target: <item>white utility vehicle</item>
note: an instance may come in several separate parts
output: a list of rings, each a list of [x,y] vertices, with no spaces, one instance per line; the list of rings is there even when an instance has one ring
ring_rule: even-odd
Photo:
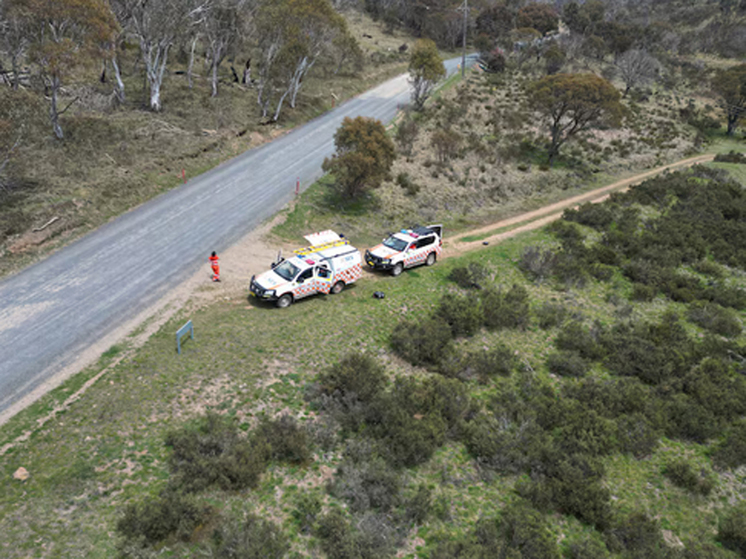
[[[294,255],[287,259],[278,258],[278,261],[272,264],[272,269],[257,276],[252,276],[250,284],[250,295],[256,298],[275,302],[276,306],[286,308],[296,300],[319,293],[336,294],[342,291],[346,285],[353,283],[362,276],[362,261],[360,251],[349,244],[348,240],[333,231],[328,230],[303,237],[310,243],[308,247],[294,251]]]
[[[434,264],[442,251],[442,225],[431,225],[426,227],[418,226],[411,229],[404,229],[390,235],[380,244],[366,251],[365,256],[366,263],[373,269],[388,270],[395,276],[400,275],[404,269],[421,264],[430,266]]]

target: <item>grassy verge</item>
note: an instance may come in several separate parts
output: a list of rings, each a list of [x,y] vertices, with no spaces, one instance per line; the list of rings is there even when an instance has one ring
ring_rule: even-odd
[[[75,377],[0,430],[0,441],[6,442],[27,429],[35,434],[0,458],[0,470],[7,481],[0,486],[0,554],[6,557],[111,557],[117,553],[114,526],[125,505],[156,494],[167,480],[165,433],[208,410],[233,417],[247,431],[262,418],[288,412],[304,423],[312,422],[317,414],[304,399],[304,386],[348,352],[359,349],[378,357],[390,372],[421,377],[429,374],[400,361],[389,350],[390,333],[399,320],[433,310],[443,293],[452,288],[448,276],[453,268],[475,262],[486,265],[492,282],[506,288],[516,283],[528,288],[533,306],[556,301],[605,325],[614,321],[623,310],[638,317],[657,317],[662,313],[661,302],[629,305],[624,298],[630,286],[621,277],[604,284],[594,282],[584,290],[556,291],[546,284],[529,283],[514,265],[526,245],[554,245],[555,241],[541,230],[430,267],[411,270],[397,278],[371,273],[339,295],[306,299],[282,311],[270,306],[249,304],[243,296],[220,302],[189,315],[177,315],[132,356],[119,363],[67,411],[39,429],[35,421],[106,365],[105,361]],[[478,518],[491,515],[514,498],[515,476],[483,477],[461,444],[444,445],[426,465],[404,472],[408,488],[421,483],[433,489],[439,512],[409,535],[406,557],[425,557],[438,542],[469,534]],[[653,509],[664,527],[679,535],[715,529],[720,501],[734,481],[719,477],[719,491],[710,499],[690,497],[661,478],[660,467],[672,453],[693,455],[706,462],[698,445],[668,442],[645,461],[615,455],[606,461],[608,484],[621,507]],[[314,557],[316,540],[300,531],[291,516],[302,493],[316,493],[327,506],[339,502],[325,493],[324,484],[339,463],[340,451],[317,451],[308,468],[274,465],[267,471],[257,489],[233,494],[210,491],[199,498],[231,516],[254,512],[280,523],[290,536],[295,557]],[[509,346],[538,374],[547,377],[543,364],[557,330],[531,326],[525,331],[482,332],[460,343],[461,349],[489,347],[499,341]],[[585,536],[589,529],[573,518],[550,516],[552,530],[569,541]],[[164,546],[159,551],[169,557],[189,557],[198,552],[209,534],[202,534],[185,544]],[[194,321],[196,339],[185,343],[181,357],[175,353],[173,333],[187,317]],[[488,401],[498,385],[490,383],[470,387],[477,401]],[[24,484],[11,479],[12,473],[22,465],[32,474]],[[382,301],[371,296],[377,289],[387,294]],[[120,352],[114,347],[107,359]]]

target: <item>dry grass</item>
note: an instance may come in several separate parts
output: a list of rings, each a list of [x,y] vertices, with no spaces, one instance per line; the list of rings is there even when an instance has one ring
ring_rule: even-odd
[[[40,94],[24,91],[15,93],[7,89],[0,90],[0,116],[24,127],[23,141],[12,162],[13,185],[7,190],[0,189],[0,276],[16,270],[125,211],[182,182],[182,169],[188,179],[330,109],[332,103],[331,90],[340,102],[404,70],[406,58],[395,49],[407,39],[386,35],[367,17],[351,13],[351,26],[365,50],[367,63],[361,72],[333,74],[329,65],[319,64],[304,84],[297,109],[286,108],[278,124],[262,127],[254,90],[233,82],[229,60],[223,64],[218,98],[212,98],[204,70],[197,62],[194,89],[187,88],[186,77],[175,72],[185,70],[186,52],[173,51],[162,91],[163,111],[156,114],[143,109],[145,93],[135,46],[127,49],[122,62],[128,101],[122,106],[113,105],[112,83],[99,83],[98,67],[83,68],[64,88],[61,106],[78,99],[61,119],[66,138],[62,143],[54,140],[46,118],[47,108]],[[54,217],[60,218],[42,231],[32,232]]]

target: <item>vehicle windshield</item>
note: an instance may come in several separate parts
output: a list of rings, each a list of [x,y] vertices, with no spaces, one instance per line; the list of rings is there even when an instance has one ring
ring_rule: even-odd
[[[383,245],[399,252],[403,251],[407,246],[407,241],[398,238],[394,236],[390,236],[390,237],[386,239],[383,243]]]
[[[294,265],[286,260],[272,270],[279,275],[285,280],[290,281],[298,274],[299,268]]]

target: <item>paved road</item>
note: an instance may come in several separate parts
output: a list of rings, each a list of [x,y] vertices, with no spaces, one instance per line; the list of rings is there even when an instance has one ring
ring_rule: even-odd
[[[41,262],[0,283],[0,417],[14,404],[36,391],[46,381],[74,362],[82,350],[102,339],[125,321],[133,319],[204,264],[208,251],[225,249],[285,205],[292,196],[295,177],[299,177],[304,185],[310,185],[322,175],[321,163],[334,152],[333,135],[344,117],[369,116],[388,122],[396,115],[398,107],[409,102],[409,90],[406,76],[400,76],[356,98],[273,142],[247,152],[118,218]],[[449,73],[455,72],[460,59],[446,62]]]

